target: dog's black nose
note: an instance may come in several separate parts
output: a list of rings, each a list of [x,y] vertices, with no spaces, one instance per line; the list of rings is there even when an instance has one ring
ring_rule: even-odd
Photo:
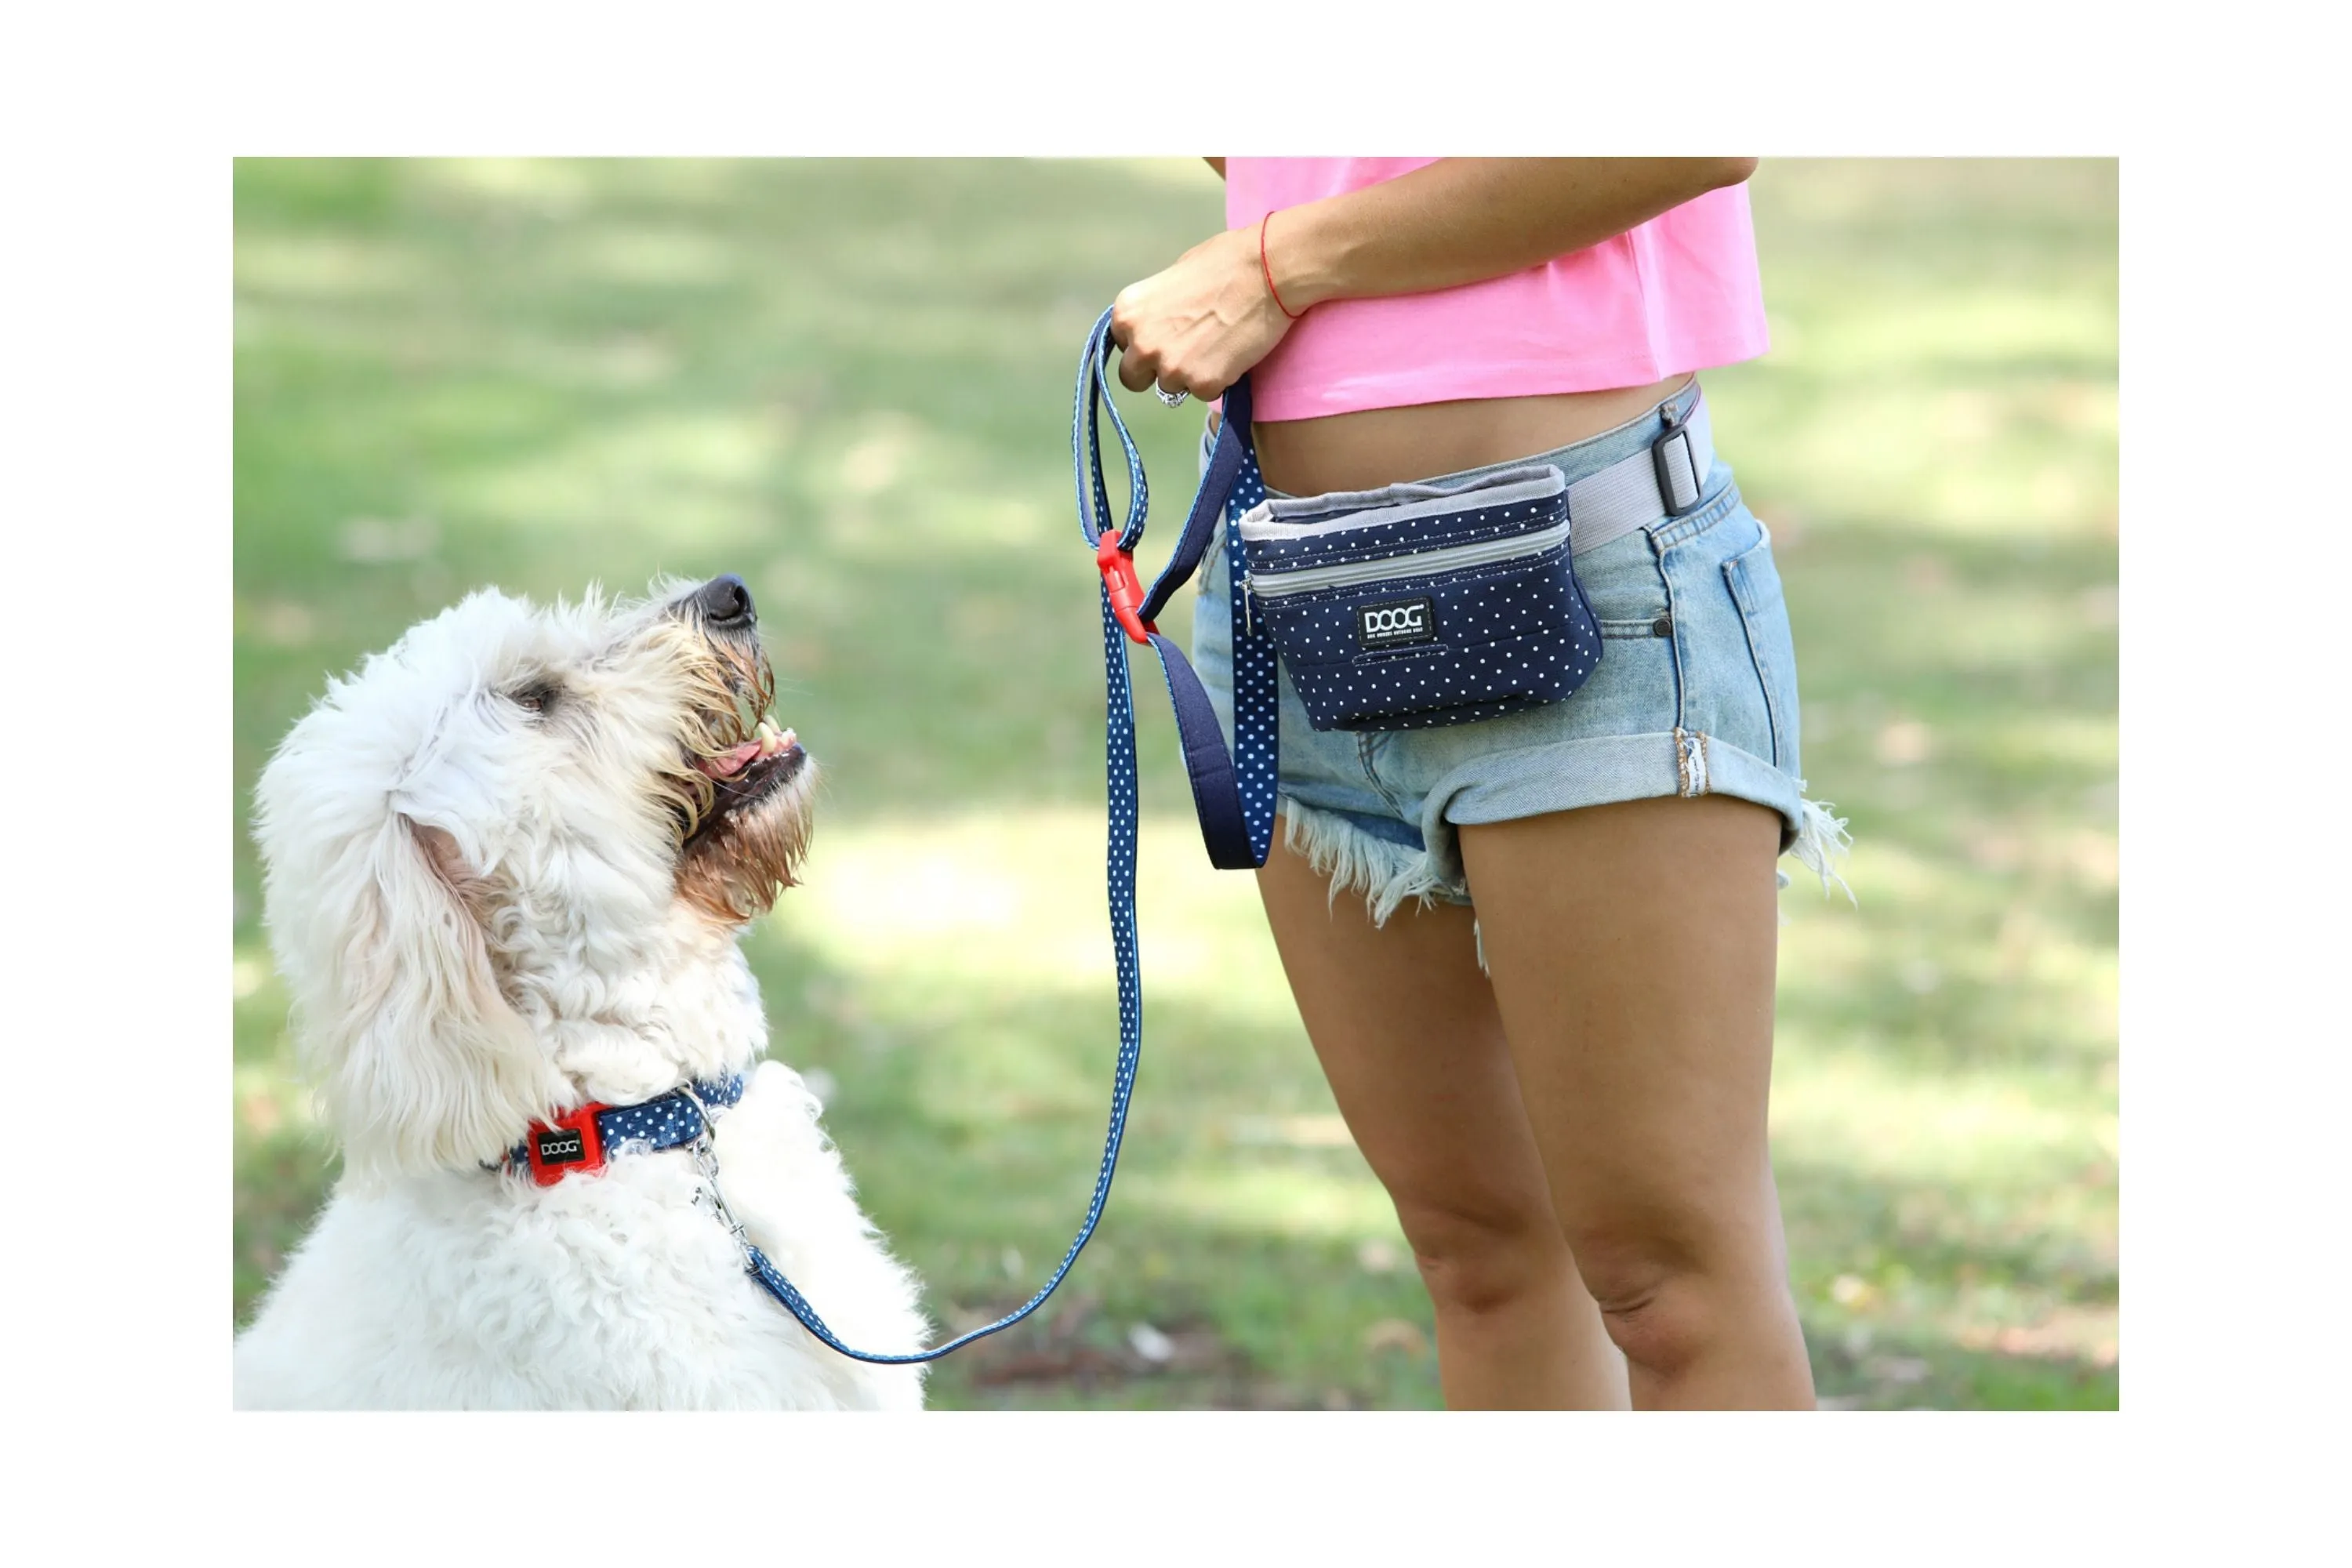
[[[731,573],[715,577],[694,595],[697,607],[707,626],[719,630],[741,629],[756,624],[756,611],[751,595],[741,579]]]

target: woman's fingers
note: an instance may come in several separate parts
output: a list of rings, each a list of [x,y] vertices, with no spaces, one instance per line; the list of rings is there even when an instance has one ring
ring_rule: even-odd
[[[1201,378],[1180,361],[1173,361],[1155,348],[1129,344],[1123,347],[1117,370],[1119,382],[1130,391],[1141,392],[1155,385],[1171,395],[1187,391],[1198,396],[1213,396],[1216,393],[1201,391]]]
[[[1171,395],[1185,392],[1204,402],[1222,395],[1232,379],[1231,374],[1210,364],[1193,365],[1180,360],[1171,363],[1161,356],[1149,351],[1128,349],[1121,353],[1117,371],[1119,382],[1130,391],[1140,392],[1155,385]]]
[[[1123,350],[1118,366],[1118,375],[1122,384],[1131,391],[1141,392],[1160,378],[1157,356],[1128,346]]]
[[[1141,391],[1153,383],[1159,369],[1157,353],[1139,347],[1136,342],[1139,319],[1142,314],[1137,297],[1143,285],[1139,283],[1123,289],[1113,303],[1110,337],[1121,351],[1117,373],[1122,384],[1131,391]]]

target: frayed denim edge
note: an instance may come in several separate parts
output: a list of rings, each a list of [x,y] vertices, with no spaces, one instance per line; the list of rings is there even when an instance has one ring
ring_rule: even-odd
[[[1334,907],[1340,892],[1362,893],[1370,922],[1378,928],[1408,900],[1431,908],[1446,885],[1428,852],[1371,837],[1332,814],[1304,806],[1287,795],[1280,796],[1286,847],[1305,858],[1312,870],[1328,880],[1328,907]],[[1825,896],[1835,887],[1858,909],[1858,899],[1837,868],[1853,849],[1847,819],[1834,816],[1832,804],[1799,799],[1801,826],[1788,853],[1819,878]],[[1473,921],[1478,966],[1486,971],[1482,935]],[[1785,890],[1791,880],[1787,871],[1775,869],[1777,885]]]
[[[1835,816],[1831,803],[1800,799],[1801,826],[1789,853],[1819,877],[1825,897],[1833,885],[1848,896],[1850,902],[1858,909],[1858,900],[1837,868],[1837,864],[1851,852],[1852,841],[1845,818]],[[1779,887],[1786,889],[1791,880],[1786,871],[1776,872]]]
[[[1429,908],[1446,885],[1426,851],[1373,837],[1332,814],[1302,805],[1286,795],[1280,798],[1286,847],[1304,857],[1314,872],[1328,879],[1328,904],[1334,908],[1340,892],[1362,893],[1372,925],[1378,928],[1409,899]]]

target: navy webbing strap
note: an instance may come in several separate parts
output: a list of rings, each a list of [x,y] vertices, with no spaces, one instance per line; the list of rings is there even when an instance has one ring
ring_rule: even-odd
[[[1097,1178],[1083,1224],[1049,1280],[1017,1310],[927,1351],[878,1354],[849,1348],[833,1333],[790,1280],[748,1238],[740,1241],[751,1274],[821,1342],[853,1360],[879,1363],[922,1363],[1011,1326],[1035,1311],[1061,1283],[1101,1219],[1115,1171],[1141,1048],[1141,1003],[1135,889],[1139,797],[1134,707],[1127,658],[1128,641],[1147,642],[1159,656],[1175,713],[1202,831],[1213,865],[1228,869],[1262,866],[1270,847],[1276,779],[1275,659],[1271,638],[1253,633],[1243,606],[1243,574],[1231,570],[1236,746],[1229,751],[1204,689],[1181,651],[1150,623],[1200,564],[1219,525],[1229,529],[1227,546],[1238,561],[1237,519],[1264,494],[1248,441],[1249,393],[1245,377],[1226,393],[1218,440],[1173,556],[1146,595],[1136,578],[1131,555],[1144,531],[1149,495],[1140,456],[1105,386],[1111,313],[1106,311],[1090,332],[1080,364],[1073,416],[1072,445],[1080,530],[1100,566],[1104,668],[1107,691],[1108,894],[1119,1012],[1119,1041],[1108,1131]],[[1100,447],[1100,413],[1107,408],[1124,453],[1129,493],[1127,524],[1114,532]]]
[[[1255,632],[1244,605],[1243,574],[1229,571],[1236,734],[1229,750],[1205,691],[1181,650],[1151,623],[1197,568],[1222,525],[1231,531],[1240,513],[1264,497],[1249,440],[1250,390],[1246,374],[1226,391],[1216,444],[1173,553],[1148,594],[1137,594],[1132,556],[1145,531],[1149,491],[1139,452],[1108,389],[1110,313],[1106,311],[1089,336],[1079,366],[1073,421],[1073,457],[1080,529],[1102,568],[1115,861],[1119,790],[1132,791],[1134,715],[1121,639],[1148,644],[1158,656],[1171,702],[1205,847],[1217,868],[1255,868],[1267,858],[1276,800],[1275,654],[1271,637]],[[1113,534],[1100,447],[1100,412],[1108,409],[1129,475],[1127,524]],[[1238,536],[1228,538],[1229,564],[1238,560]]]

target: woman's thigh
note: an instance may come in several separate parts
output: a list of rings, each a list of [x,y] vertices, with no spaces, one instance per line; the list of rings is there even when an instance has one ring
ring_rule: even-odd
[[[1639,800],[1462,828],[1460,847],[1517,1082],[1556,1205],[1586,1282],[1605,1310],[1628,1310],[1669,1279],[1693,1272],[1757,1280],[1780,1272],[1781,1239],[1766,1144],[1778,918],[1774,868],[1781,822],[1773,811],[1727,796]]]
[[[1479,968],[1471,911],[1458,905],[1405,906],[1375,928],[1359,896],[1332,896],[1329,881],[1285,844],[1279,831],[1258,883],[1278,950],[1312,1045],[1358,1145],[1397,1204],[1400,1219],[1425,1264],[1482,1242],[1539,1237],[1539,1251],[1558,1235],[1549,1185],[1526,1113],[1492,992]]]

